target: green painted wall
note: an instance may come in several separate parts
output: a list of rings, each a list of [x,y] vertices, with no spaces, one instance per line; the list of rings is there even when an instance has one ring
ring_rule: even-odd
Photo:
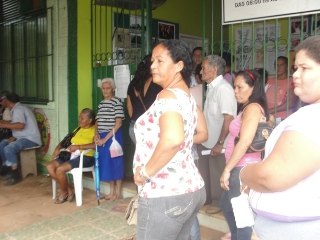
[[[189,1],[181,0],[168,0],[162,5],[156,9],[152,12],[153,18],[170,21],[170,22],[174,22],[179,24],[180,32],[185,34],[201,36],[202,35],[201,30],[201,0],[187,0]]]
[[[78,113],[82,109],[86,107],[92,107],[92,70],[91,65],[92,67],[91,60],[91,0],[77,0],[78,6],[78,26],[77,24],[78,40],[77,50],[78,54],[77,56],[78,62]]]
[[[68,73],[67,77],[68,81],[67,83],[68,87],[68,129],[74,129],[78,125],[77,120],[78,112],[76,106],[78,106],[78,99],[76,95],[78,87],[77,76],[78,71],[77,58],[76,59],[77,53],[77,30],[76,32],[77,24],[77,0],[68,0],[67,4],[68,8],[68,42],[67,40],[68,48],[67,47],[68,54]]]

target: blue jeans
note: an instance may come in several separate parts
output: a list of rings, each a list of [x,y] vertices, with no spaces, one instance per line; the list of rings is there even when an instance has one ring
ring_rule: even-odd
[[[0,144],[0,156],[3,162],[3,165],[10,166],[16,166],[18,163],[18,155],[23,149],[38,146],[38,144],[24,138],[20,139],[18,139],[10,143],[9,143],[7,139],[1,141]]]
[[[194,220],[191,228],[190,237],[191,240],[201,240],[200,233],[200,227],[199,222],[197,216],[196,216]]]
[[[220,207],[223,212],[224,215],[230,230],[232,236],[231,240],[251,240],[252,230],[252,228],[250,227],[241,228],[237,228],[233,211],[231,203],[231,199],[234,197],[238,197],[240,194],[240,186],[239,175],[241,168],[242,167],[236,167],[231,171],[230,175],[229,184],[230,191],[223,191],[220,201]]]
[[[190,230],[199,210],[203,205],[205,201],[205,189],[204,187],[198,191],[176,196],[153,198],[139,198],[137,232],[137,240],[164,240],[162,239],[171,240],[185,240],[190,238]]]

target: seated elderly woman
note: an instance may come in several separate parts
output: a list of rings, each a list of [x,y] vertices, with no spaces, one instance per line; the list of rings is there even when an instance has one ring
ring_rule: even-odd
[[[66,149],[71,152],[71,158],[66,161],[59,156],[60,151],[62,147],[60,142],[52,154],[52,161],[48,162],[47,168],[48,172],[52,178],[56,180],[60,186],[60,193],[55,200],[55,204],[60,204],[66,201],[73,201],[74,197],[74,191],[67,181],[66,172],[70,171],[70,170],[79,166],[80,154],[75,154],[78,152],[85,149],[94,149],[95,147],[94,139],[95,133],[95,115],[94,111],[88,108],[84,108],[80,113],[79,118],[79,127],[74,131],[74,135],[71,139],[71,145]],[[94,163],[94,151],[90,151],[84,155],[83,162],[83,167],[91,167]]]

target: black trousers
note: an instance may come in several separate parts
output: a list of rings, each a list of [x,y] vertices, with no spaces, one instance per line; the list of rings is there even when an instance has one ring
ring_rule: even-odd
[[[220,178],[223,171],[225,167],[225,158],[224,154],[220,154],[216,156],[208,155],[203,156],[201,153],[202,150],[208,150],[208,148],[207,148],[202,145],[197,146],[199,158],[198,164],[198,168],[203,179],[204,179],[206,191],[207,196],[205,205],[206,204],[212,204],[218,205],[219,202],[223,191],[221,187],[220,186]]]

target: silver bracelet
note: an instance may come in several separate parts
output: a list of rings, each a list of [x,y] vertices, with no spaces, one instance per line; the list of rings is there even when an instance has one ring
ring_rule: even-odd
[[[146,180],[146,182],[149,182],[151,177],[146,173],[146,170],[144,165],[142,168],[141,166],[140,173],[139,171],[140,176]]]

